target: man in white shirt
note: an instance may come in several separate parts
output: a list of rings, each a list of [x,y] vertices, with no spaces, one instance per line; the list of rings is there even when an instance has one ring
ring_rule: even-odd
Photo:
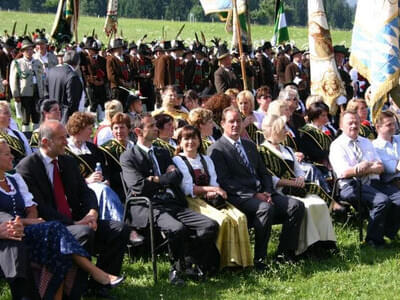
[[[376,123],[376,128],[378,135],[377,139],[373,140],[373,144],[383,164],[384,168],[384,172],[381,176],[381,178],[385,183],[389,183],[399,188],[400,186],[400,136],[395,135],[396,125],[396,121],[393,112],[389,111],[385,111],[380,114]]]
[[[361,180],[361,204],[369,210],[369,222],[367,230],[366,242],[375,247],[382,246],[385,244],[384,235],[392,239],[396,236],[399,226],[399,221],[400,191],[392,188],[388,185],[383,183],[379,180],[379,175],[384,171],[384,167],[371,142],[367,139],[359,136],[360,120],[356,112],[350,111],[345,111],[342,116],[342,120],[341,125],[343,132],[331,145],[329,159],[337,176],[345,179],[340,182],[340,197],[354,205],[358,196],[359,186],[354,179],[355,176]]]

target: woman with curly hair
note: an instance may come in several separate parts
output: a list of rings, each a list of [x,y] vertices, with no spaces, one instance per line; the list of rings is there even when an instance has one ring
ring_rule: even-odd
[[[68,142],[66,149],[66,153],[77,160],[81,174],[90,188],[95,192],[99,205],[99,216],[101,219],[121,221],[123,216],[123,206],[118,196],[109,186],[109,177],[108,166],[104,154],[97,146],[90,142],[91,136],[93,132],[93,127],[95,120],[91,114],[82,112],[75,112],[69,119],[66,126],[69,135]],[[99,163],[102,171],[96,170]]]

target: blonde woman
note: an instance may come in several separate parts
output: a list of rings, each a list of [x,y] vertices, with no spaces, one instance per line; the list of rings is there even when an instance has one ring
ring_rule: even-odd
[[[298,164],[292,149],[282,144],[285,139],[287,134],[286,126],[286,118],[274,115],[267,115],[264,119],[262,126],[265,138],[264,143],[259,147],[259,151],[266,166],[268,172],[273,177],[273,181],[275,188],[279,193],[291,196],[303,202],[306,209],[306,213],[301,226],[298,247],[296,251],[296,255],[302,254],[311,247],[314,254],[323,249],[336,249],[336,239],[328,207],[325,201],[329,201],[330,197],[320,186],[314,183],[305,181],[305,174]]]
[[[242,118],[242,132],[241,137],[249,139],[256,143],[259,141],[258,135],[261,133],[257,133],[258,129],[256,125],[257,121],[256,117],[254,113],[254,96],[250,91],[246,90],[241,92],[237,96],[236,100],[237,106],[241,114]]]
[[[93,140],[94,144],[98,145],[102,145],[109,141],[109,140],[113,139],[113,136],[111,128],[111,121],[114,115],[115,115],[119,112],[123,113],[123,107],[120,101],[115,99],[105,103],[105,117],[104,121],[100,123],[94,135],[94,139]]]

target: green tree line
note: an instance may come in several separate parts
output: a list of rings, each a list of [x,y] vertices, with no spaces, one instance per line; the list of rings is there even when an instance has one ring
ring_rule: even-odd
[[[119,0],[119,17],[178,20],[182,21],[192,18],[198,21],[209,21],[213,18],[217,20],[217,16],[205,16],[201,6],[199,0]],[[324,0],[325,7],[329,23],[332,28],[345,29],[352,29],[355,9],[348,4],[345,0]],[[0,9],[7,9],[37,12],[55,12],[58,4],[58,0],[1,0],[0,5]],[[273,24],[274,18],[275,0],[247,0],[251,22],[259,24]],[[289,26],[307,26],[307,0],[284,0],[287,22]],[[104,16],[106,12],[107,0],[81,0],[80,5],[81,13],[85,15],[98,16]]]

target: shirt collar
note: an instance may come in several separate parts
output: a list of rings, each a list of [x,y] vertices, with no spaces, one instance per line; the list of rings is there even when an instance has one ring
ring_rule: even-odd
[[[231,139],[231,138],[224,134],[224,136],[233,146],[237,141],[240,145],[241,143],[242,145],[240,137],[239,138],[239,139],[235,141],[236,140]]]
[[[395,142],[396,144],[396,141],[393,135],[392,139],[392,143],[389,142],[385,140],[381,137],[378,135],[379,136],[375,139],[374,144],[378,146],[385,147],[389,144],[390,145],[394,144]]]
[[[142,144],[138,141],[137,143],[136,143],[139,148],[143,150],[147,155],[151,149],[152,150],[154,151],[153,146],[149,147],[147,147]]]
[[[42,148],[39,148],[40,153],[42,157],[42,159],[45,163],[47,165],[52,164],[52,162],[55,158],[57,161],[58,159],[58,157],[54,158],[54,159],[52,158],[51,158],[44,152]]]
[[[351,139],[350,137],[343,133],[342,134],[341,136],[342,138],[345,142],[347,144],[349,144],[354,141],[358,142],[360,141],[359,136],[358,136],[356,140]]]

